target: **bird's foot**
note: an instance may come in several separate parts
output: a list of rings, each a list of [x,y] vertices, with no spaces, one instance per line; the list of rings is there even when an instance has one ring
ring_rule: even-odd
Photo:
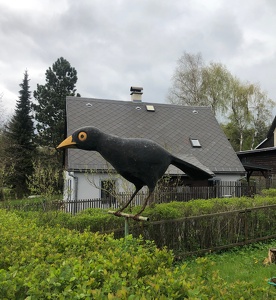
[[[123,211],[119,210],[115,212],[114,215],[120,217],[121,216],[121,212]]]
[[[133,219],[137,221],[140,221],[139,216],[140,218],[140,214],[135,214],[137,215],[134,215]]]

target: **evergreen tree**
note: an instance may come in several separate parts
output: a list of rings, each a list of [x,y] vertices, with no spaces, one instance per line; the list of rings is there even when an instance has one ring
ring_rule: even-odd
[[[77,81],[77,71],[70,64],[67,60],[61,57],[46,72],[46,85],[41,85],[37,84],[37,89],[34,93],[34,97],[38,103],[32,105],[35,115],[35,119],[37,122],[36,128],[38,133],[37,136],[40,145],[55,148],[64,138],[66,127],[66,96],[76,96],[76,90],[75,85]],[[81,96],[78,93],[77,96]]]
[[[19,92],[19,99],[17,100],[15,112],[7,126],[5,132],[5,142],[6,146],[5,151],[7,174],[5,183],[12,187],[17,197],[20,198],[29,193],[27,184],[28,178],[33,172],[33,166],[32,162],[35,151],[35,146],[33,142],[34,132],[32,117],[30,116],[31,110],[29,84],[28,74],[25,70],[23,82],[20,85],[21,89]]]

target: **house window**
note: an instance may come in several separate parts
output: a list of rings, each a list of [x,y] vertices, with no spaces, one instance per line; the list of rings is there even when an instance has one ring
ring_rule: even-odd
[[[102,180],[101,183],[101,200],[105,202],[110,202],[114,203],[116,200],[115,196],[116,194],[116,181],[114,180]]]
[[[197,148],[201,148],[201,145],[198,139],[190,138],[190,140],[192,147]]]

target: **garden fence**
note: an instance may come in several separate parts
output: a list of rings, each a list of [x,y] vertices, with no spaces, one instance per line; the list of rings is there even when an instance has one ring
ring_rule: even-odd
[[[259,191],[255,184],[248,185],[241,182],[220,182],[219,184],[211,186],[201,187],[180,187],[172,189],[168,188],[164,190],[158,190],[154,193],[152,202],[157,203],[165,203],[173,201],[179,201],[183,202],[195,199],[204,199],[228,197],[239,197],[247,195],[253,195],[259,192]],[[88,199],[69,200],[61,201],[47,201],[43,200],[38,202],[24,201],[14,204],[13,201],[7,201],[0,202],[0,207],[8,209],[14,209],[28,211],[38,211],[59,210],[73,214],[77,213],[85,209],[91,208],[110,209],[118,209],[122,204],[127,202],[131,196],[131,193],[117,193],[115,196],[111,194],[108,198]],[[142,205],[144,200],[148,194],[144,192],[140,192],[135,197],[131,203],[132,206]]]
[[[276,205],[265,206],[217,213],[198,216],[192,216],[174,220],[167,220],[152,222],[134,222],[130,227],[130,233],[135,237],[141,235],[146,239],[155,241],[156,245],[161,248],[165,246],[173,250],[176,255],[183,256],[190,254],[200,253],[206,251],[214,251],[235,246],[243,245],[271,238],[276,238]],[[110,208],[114,209],[118,208],[118,201],[114,201],[98,199],[94,200],[84,200],[72,202],[56,201],[49,202],[45,201],[13,205],[8,206],[1,203],[1,208],[12,209],[18,209],[28,211],[44,211],[55,210],[64,211],[72,213],[88,208]],[[113,230],[115,238],[124,237],[124,228]],[[141,194],[141,198],[137,197],[135,205],[146,196]]]
[[[229,197],[234,197],[251,196],[259,192],[260,192],[255,184],[248,185],[241,182],[235,182],[221,182],[217,185],[202,187],[179,187],[175,189],[158,190],[154,193],[152,202],[159,204],[162,203],[167,203],[173,201],[179,201],[183,202],[195,199],[205,199]],[[131,196],[131,193],[116,193],[118,194],[102,199],[92,199],[70,200],[64,202],[63,210],[72,214],[74,214],[88,208],[117,209],[129,200]],[[149,195],[144,192],[139,192],[135,197],[131,203],[132,206],[142,205],[144,200]]]
[[[154,240],[157,246],[161,248],[165,246],[173,250],[176,255],[185,256],[191,254],[198,254],[202,252],[215,251],[236,246],[244,245],[267,239],[276,238],[276,205],[268,205],[270,206],[257,207],[246,209],[197,216],[193,216],[174,220],[168,220],[144,223],[134,223],[133,227],[130,229],[130,233],[135,237],[142,235],[145,239]],[[123,229],[115,231],[115,238],[123,237],[124,233]]]

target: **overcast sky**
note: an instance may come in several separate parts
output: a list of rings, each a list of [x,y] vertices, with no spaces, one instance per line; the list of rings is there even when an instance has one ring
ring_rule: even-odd
[[[184,51],[193,54],[200,52],[206,64],[212,61],[224,64],[231,73],[242,80],[260,84],[261,88],[268,93],[269,97],[276,101],[276,0],[270,0],[159,0],[28,0],[0,0],[0,91],[3,95],[1,100],[9,112],[14,109],[24,72],[27,68],[30,80],[31,91],[35,90],[37,84],[45,84],[45,71],[60,57],[64,57],[78,72],[77,91],[84,97],[125,100],[130,100],[129,91],[130,86],[142,86],[144,90],[143,101],[165,103],[168,90],[171,85],[171,79],[178,60]]]

